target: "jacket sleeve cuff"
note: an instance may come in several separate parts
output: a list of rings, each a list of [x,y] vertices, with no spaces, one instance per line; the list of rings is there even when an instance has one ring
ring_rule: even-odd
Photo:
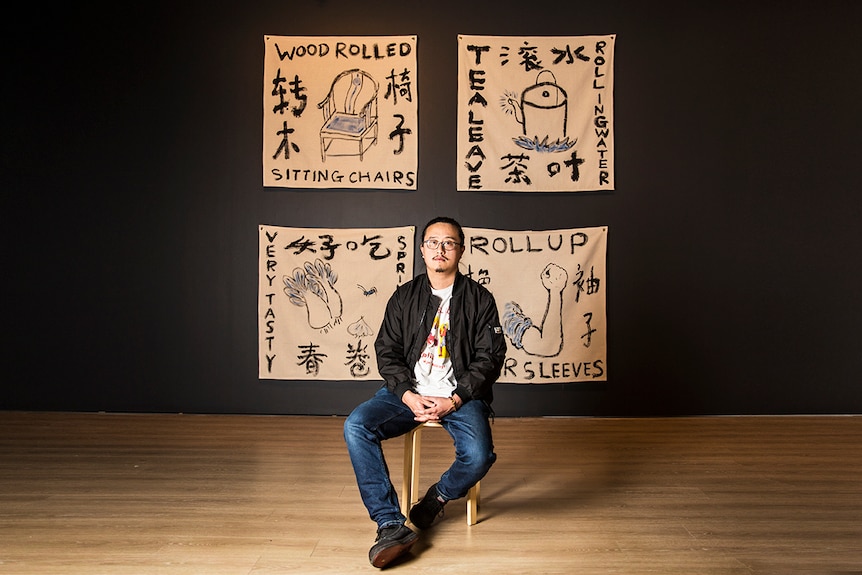
[[[462,405],[466,403],[472,399],[469,391],[465,386],[458,385],[453,393],[458,395],[461,400]]]
[[[399,399],[402,397],[405,392],[414,390],[412,383],[413,382],[408,381],[397,384],[393,392]]]

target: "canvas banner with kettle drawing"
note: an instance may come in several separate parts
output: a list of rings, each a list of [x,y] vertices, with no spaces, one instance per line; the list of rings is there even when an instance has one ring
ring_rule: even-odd
[[[265,36],[263,95],[263,186],[294,188],[327,188],[416,189],[418,156],[418,112],[416,36],[356,37],[323,37]]]
[[[457,189],[461,191],[564,192],[614,190],[613,82],[614,35],[567,37],[506,37],[461,35],[458,39],[459,74],[458,79]]]

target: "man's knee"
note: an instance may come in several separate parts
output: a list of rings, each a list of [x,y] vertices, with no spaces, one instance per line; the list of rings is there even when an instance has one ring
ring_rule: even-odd
[[[481,458],[478,464],[483,467],[487,470],[495,463],[497,457],[495,452],[491,451],[482,451]]]
[[[477,470],[487,470],[493,465],[497,457],[493,449],[489,449],[484,446],[474,445],[467,449],[463,461],[467,465]]]
[[[344,425],[344,435],[345,441],[349,444],[353,441],[367,435],[367,431],[363,419],[356,409],[346,418]]]

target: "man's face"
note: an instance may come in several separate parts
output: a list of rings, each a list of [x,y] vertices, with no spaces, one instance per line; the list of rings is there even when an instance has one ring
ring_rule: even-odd
[[[456,228],[450,224],[444,223],[435,223],[427,228],[420,250],[428,272],[449,273],[457,271],[459,262],[464,250],[464,246],[460,245],[460,239]],[[433,250],[425,245],[425,240],[436,240],[440,244]],[[453,250],[445,250],[442,243],[447,241],[456,244]]]

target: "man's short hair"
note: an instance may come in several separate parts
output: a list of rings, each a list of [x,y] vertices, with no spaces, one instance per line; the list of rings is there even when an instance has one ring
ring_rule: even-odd
[[[427,230],[432,225],[439,223],[449,224],[456,228],[461,245],[463,246],[465,242],[465,236],[461,225],[453,218],[444,216],[440,216],[432,219],[425,225],[422,231],[421,241],[424,241]]]

